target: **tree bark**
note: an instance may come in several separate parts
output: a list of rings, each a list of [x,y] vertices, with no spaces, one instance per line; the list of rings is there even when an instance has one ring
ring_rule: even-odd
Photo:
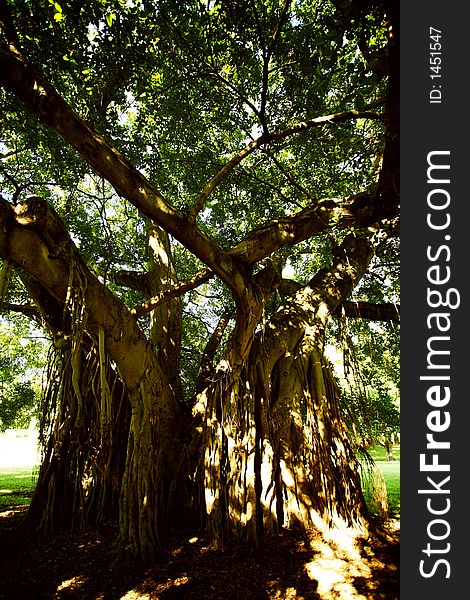
[[[350,301],[348,302],[344,302],[337,310],[334,314],[339,314],[343,311],[346,317],[368,319],[366,320],[384,321],[396,323],[400,322],[400,304],[384,303],[379,304],[362,301]]]

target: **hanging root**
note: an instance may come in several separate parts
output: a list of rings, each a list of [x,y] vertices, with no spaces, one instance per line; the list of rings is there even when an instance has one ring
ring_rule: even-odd
[[[100,427],[102,436],[112,436],[111,417],[111,395],[110,390],[106,376],[106,364],[105,341],[104,329],[100,326],[99,331],[98,342],[99,358],[98,356],[99,364],[100,390],[99,394],[101,402],[100,403]]]
[[[67,311],[71,317],[71,333],[70,331],[71,346],[72,385],[77,404],[78,414],[77,420],[80,423],[84,417],[82,413],[84,404],[81,387],[81,382],[82,374],[81,370],[82,364],[82,344],[87,318],[85,298],[86,296],[86,279],[81,272],[78,264],[72,259],[70,262],[70,269],[66,302],[64,308],[64,315]]]
[[[11,262],[5,259],[2,262],[2,266],[0,272],[0,302],[3,302],[6,296],[13,268],[13,266]]]
[[[76,264],[71,264],[67,300],[64,310],[64,332],[53,332],[54,341],[49,358],[47,377],[41,408],[40,437],[42,449],[42,462],[37,486],[28,517],[31,529],[52,532],[64,527],[77,530],[86,525],[96,524],[116,511],[123,469],[122,448],[115,443],[115,439],[127,439],[129,416],[125,408],[123,384],[105,352],[104,330],[100,330],[96,338],[86,332],[85,279]]]
[[[383,520],[389,516],[389,511],[387,490],[384,478],[380,470],[374,462],[364,461],[362,467],[362,472],[361,476],[364,493],[368,507],[371,513]]]

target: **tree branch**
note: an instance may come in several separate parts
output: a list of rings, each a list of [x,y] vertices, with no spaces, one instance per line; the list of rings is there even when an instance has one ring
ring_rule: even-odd
[[[124,270],[104,272],[96,268],[92,268],[93,272],[97,275],[111,282],[116,285],[128,288],[137,291],[148,293],[148,274],[144,272],[130,271]]]
[[[215,274],[209,269],[204,269],[195,275],[181,282],[175,286],[161,291],[160,293],[141,304],[131,309],[131,313],[136,316],[139,317],[153,310],[162,304],[195,288],[212,278]]]
[[[145,177],[115,148],[74,113],[70,107],[51,86],[38,76],[23,56],[9,50],[0,52],[0,82],[17,96],[42,122],[56,131],[75,148],[88,163],[103,177],[109,181],[120,195],[126,198],[145,215],[160,225],[184,245],[216,273],[220,276],[240,302],[246,285],[245,276],[227,253],[214,243],[198,228],[179,211],[165,201],[159,191],[152,187]]]
[[[41,323],[41,313],[37,308],[32,305],[28,304],[22,304],[8,303],[2,302],[0,305],[0,311],[10,312],[14,312],[22,314],[30,318],[34,319],[37,323]]]
[[[274,163],[279,170],[285,177],[292,187],[297,189],[308,198],[312,203],[315,199],[310,192],[301,185],[287,168],[283,166],[281,162],[270,152],[263,148],[263,151]]]
[[[21,57],[23,56],[20,49],[20,43],[7,6],[5,0],[0,0],[0,29],[3,29],[6,35],[8,46],[10,51]]]
[[[16,156],[22,152],[26,151],[25,150],[25,148],[21,148],[23,149],[17,149],[5,152],[0,154],[0,160],[4,160],[9,158],[13,156]]]
[[[207,386],[209,379],[214,372],[213,361],[217,350],[220,344],[223,335],[231,317],[230,313],[226,312],[221,316],[217,325],[210,337],[204,349],[200,364],[199,371],[197,377],[195,399]]]
[[[156,361],[154,353],[149,351],[148,341],[138,326],[135,318],[120,299],[96,278],[85,265],[71,239],[68,240],[67,257],[51,257],[48,246],[39,232],[18,223],[12,206],[0,196],[0,257],[8,259],[17,267],[30,275],[46,290],[52,301],[56,300],[63,305],[66,301],[69,289],[72,263],[74,271],[80,270],[80,275],[87,281],[84,287],[84,304],[87,316],[86,323],[86,330],[96,335],[102,327],[106,335],[106,348],[110,356],[117,364],[121,375],[129,390],[137,389],[146,373],[148,363]],[[136,361],[135,356],[143,357],[141,361]]]
[[[249,0],[252,8],[256,27],[257,32],[263,56],[265,56],[266,53],[265,40],[261,26],[255,0]]]
[[[275,30],[271,38],[270,44],[266,52],[263,57],[263,66],[262,87],[260,111],[259,111],[264,133],[268,136],[268,128],[265,115],[267,102],[269,73],[269,67],[272,56],[274,52],[283,27],[286,21],[292,0],[285,0],[284,3],[279,21]]]
[[[400,323],[400,304],[386,303],[379,304],[363,301],[348,301],[340,305],[334,314],[338,316],[343,312],[346,317],[355,318],[359,318],[377,321],[386,321],[394,323]]]
[[[198,63],[206,69],[209,76],[220,82],[242,100],[243,103],[247,105],[261,121],[260,111],[240,89],[229,81],[218,72],[214,65],[199,55],[197,58]],[[194,58],[196,48],[188,43],[178,28],[173,22],[169,16],[165,11],[161,11],[166,21],[175,32],[188,53],[188,59]]]
[[[384,114],[367,111],[350,110],[323,116],[298,123],[290,127],[272,133],[268,135],[264,134],[257,138],[251,142],[232,157],[207,184],[195,202],[188,215],[191,221],[194,221],[209,197],[213,192],[243,160],[255,151],[268,143],[282,140],[290,136],[307,130],[311,128],[324,125],[330,123],[340,123],[348,120],[363,119],[382,119]]]
[[[393,303],[375,303],[364,301],[345,301],[337,307],[333,314],[335,316],[340,316],[343,312],[346,317],[353,318],[359,318],[377,321],[386,321],[396,323],[400,323],[400,305]],[[278,290],[283,297],[288,297],[299,291],[304,285],[294,280],[288,279],[281,279]]]
[[[309,206],[292,216],[271,221],[255,229],[231,250],[230,254],[239,258],[244,264],[251,265],[268,256],[281,247],[294,244],[327,231],[331,228],[345,229],[351,227],[366,228],[386,219],[394,219],[398,213],[398,206],[392,202],[381,202],[374,196],[365,193],[361,193],[350,198],[348,203],[343,205],[332,199],[325,199],[312,206]]]

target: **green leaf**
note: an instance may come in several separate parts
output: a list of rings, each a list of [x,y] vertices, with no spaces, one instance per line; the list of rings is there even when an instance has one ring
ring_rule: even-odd
[[[109,13],[105,15],[106,21],[109,27],[111,27],[113,23],[116,18],[116,14],[114,13]]]

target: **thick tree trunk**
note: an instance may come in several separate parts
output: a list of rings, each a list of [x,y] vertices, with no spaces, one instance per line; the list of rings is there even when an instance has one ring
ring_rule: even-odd
[[[199,455],[195,478],[196,482],[196,496],[201,513],[201,520],[207,527],[215,544],[220,545],[235,531],[245,531],[249,540],[257,540],[253,518],[255,514],[255,475],[254,462],[255,427],[247,415],[254,415],[254,403],[249,399],[250,406],[246,408],[240,398],[245,398],[243,387],[243,374],[255,334],[263,314],[265,303],[271,292],[276,276],[274,268],[270,265],[255,276],[251,285],[245,289],[243,302],[238,303],[236,323],[225,350],[213,375],[213,382],[197,396],[193,412],[196,424],[195,434],[199,443]]]
[[[371,245],[367,238],[348,236],[337,252],[331,268],[320,271],[310,284],[293,295],[255,337],[241,369],[234,371],[226,357],[221,361],[214,383],[201,393],[195,407],[202,438],[198,469],[198,481],[204,492],[205,523],[216,545],[223,544],[228,536],[237,535],[256,543],[264,533],[297,523],[304,527],[353,526],[358,530],[366,528],[365,510],[355,458],[349,443],[339,407],[339,392],[323,356],[324,331],[328,319],[340,303],[344,301],[362,276],[373,254]]]
[[[350,445],[339,406],[339,391],[321,351],[322,343],[305,337],[293,357],[282,357],[271,374],[273,389],[270,415],[272,422],[269,441],[275,456],[274,469],[278,471],[277,516],[278,524],[288,526],[298,523],[305,527],[312,523],[317,527],[346,525],[361,528],[365,526],[365,504],[362,495],[356,461]]]
[[[154,347],[158,361],[165,373],[175,396],[182,406],[183,402],[183,392],[180,374],[182,323],[181,299],[177,297],[157,306],[150,314],[150,339]],[[151,298],[177,285],[177,277],[172,261],[170,242],[167,233],[157,226],[148,226],[148,246],[150,258],[150,269],[147,276],[148,286],[148,292]]]
[[[126,466],[121,489],[119,520],[119,547],[121,552],[139,562],[148,563],[161,551],[160,536],[168,527],[170,485],[179,462],[174,453],[168,454],[168,446],[181,449],[181,438],[176,427],[164,431],[158,424],[162,417],[161,410],[164,403],[171,405],[169,396],[171,392],[169,386],[162,387],[162,381],[149,371],[146,379],[131,397],[132,413],[127,450]]]

